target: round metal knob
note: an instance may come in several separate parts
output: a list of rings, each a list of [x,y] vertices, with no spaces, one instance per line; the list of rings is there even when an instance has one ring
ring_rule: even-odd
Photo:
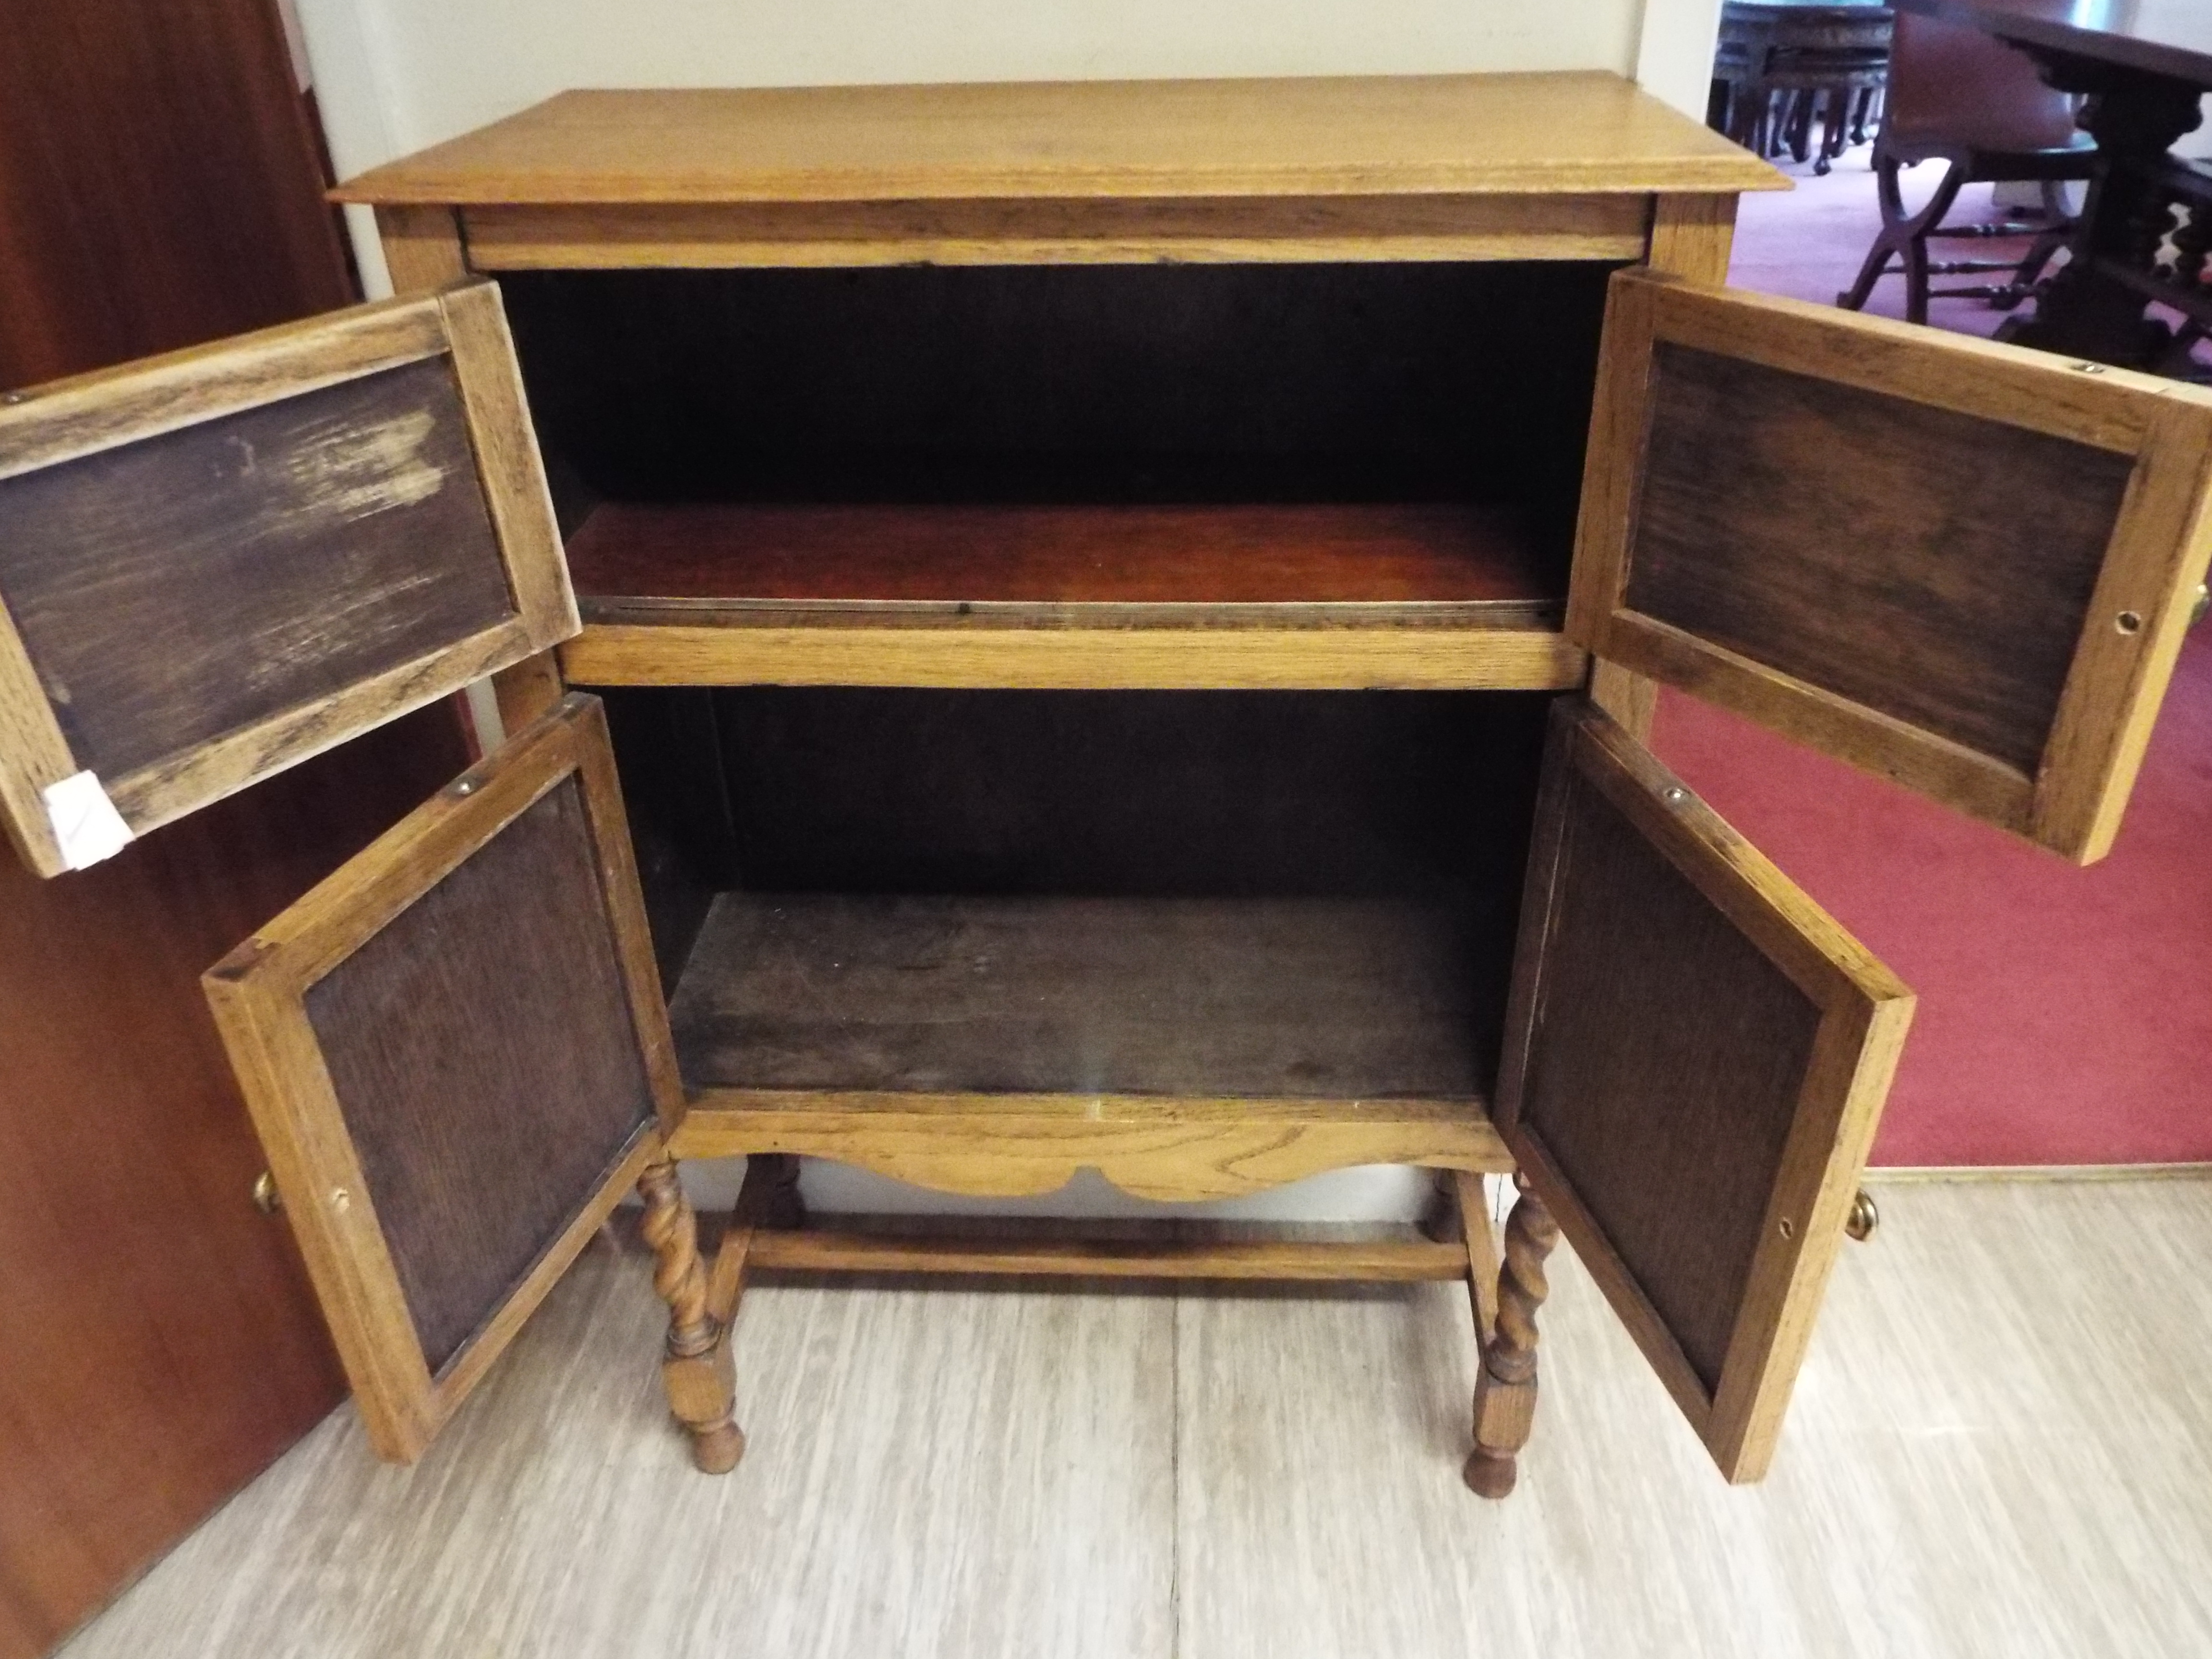
[[[2204,620],[2209,611],[2212,611],[2212,585],[2199,584],[2190,613],[2190,626],[2193,627]]]
[[[1846,1219],[1845,1231],[1853,1240],[1863,1243],[1871,1237],[1879,1225],[1880,1213],[1875,1200],[1862,1188],[1856,1193]]]
[[[264,1170],[257,1177],[252,1188],[252,1198],[254,1204],[264,1215],[275,1215],[283,1209],[283,1202],[270,1171]]]

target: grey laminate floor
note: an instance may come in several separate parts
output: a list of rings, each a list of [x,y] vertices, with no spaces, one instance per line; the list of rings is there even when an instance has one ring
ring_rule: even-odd
[[[692,1474],[656,1400],[657,1313],[642,1260],[596,1249],[557,1292],[483,1393],[415,1469],[375,1465],[349,1412],[335,1416],[77,1637],[68,1659],[171,1656],[1387,1656],[2212,1655],[2212,1182],[1887,1186],[1877,1241],[1845,1252],[1773,1474],[1759,1488],[1725,1487],[1564,1249],[1545,1331],[1546,1395],[1519,1494],[1489,1506],[1458,1485],[1474,1356],[1463,1296],[1449,1285],[1316,1297],[782,1288],[749,1292],[738,1331],[748,1459],[726,1480]]]

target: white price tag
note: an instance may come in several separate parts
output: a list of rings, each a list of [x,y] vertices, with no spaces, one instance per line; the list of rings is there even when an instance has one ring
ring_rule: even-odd
[[[53,833],[67,868],[77,871],[116,854],[134,838],[94,773],[86,769],[46,787],[42,793]]]

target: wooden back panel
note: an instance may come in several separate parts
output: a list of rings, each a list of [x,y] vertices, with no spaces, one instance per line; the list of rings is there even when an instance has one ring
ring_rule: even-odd
[[[1503,1138],[1727,1474],[1756,1480],[1770,1455],[1913,1005],[1905,988],[1601,712],[1565,701],[1556,708],[1523,907],[1496,1119]]]
[[[82,770],[94,773],[132,833],[151,828],[574,632],[574,607],[495,290],[481,286],[416,302],[370,307],[33,391],[0,413],[0,809],[29,863],[48,875],[74,862],[46,812],[45,788]]]
[[[1616,665],[1668,682],[2085,863],[2110,848],[2212,550],[2212,392],[2117,369],[1801,303],[1623,272],[1612,283],[1566,623],[1570,639]]]
[[[210,969],[204,982],[374,1444],[386,1457],[411,1459],[458,1406],[680,1120],[684,1104],[600,705],[576,696],[468,773]]]

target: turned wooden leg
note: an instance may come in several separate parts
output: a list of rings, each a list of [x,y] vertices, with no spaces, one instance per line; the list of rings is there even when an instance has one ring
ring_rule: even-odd
[[[1516,1475],[1516,1455],[1529,1437],[1538,1392],[1535,1314],[1549,1293],[1543,1263],[1559,1238],[1558,1226],[1522,1176],[1516,1176],[1519,1196],[1506,1224],[1504,1264],[1499,1274],[1494,1330],[1484,1349],[1474,1400],[1474,1447],[1463,1470],[1466,1482],[1479,1496],[1502,1499],[1514,1489]]]
[[[1501,1263],[1486,1200],[1482,1175],[1474,1172],[1454,1171],[1461,1238],[1467,1249],[1468,1263],[1467,1279],[1479,1350],[1488,1344],[1496,1322],[1498,1287],[1501,1275]]]
[[[759,1226],[777,1231],[796,1231],[805,1226],[805,1211],[799,1188],[799,1159],[790,1154],[757,1153],[749,1156],[740,1202]]]
[[[694,1464],[703,1472],[720,1474],[732,1470],[742,1456],[745,1441],[734,1419],[734,1370],[726,1324],[710,1308],[708,1278],[698,1252],[696,1218],[679,1184],[674,1162],[664,1160],[649,1164],[640,1177],[639,1191],[646,1206],[641,1231],[655,1255],[654,1288],[672,1311],[662,1371],[671,1409],[692,1437]]]

